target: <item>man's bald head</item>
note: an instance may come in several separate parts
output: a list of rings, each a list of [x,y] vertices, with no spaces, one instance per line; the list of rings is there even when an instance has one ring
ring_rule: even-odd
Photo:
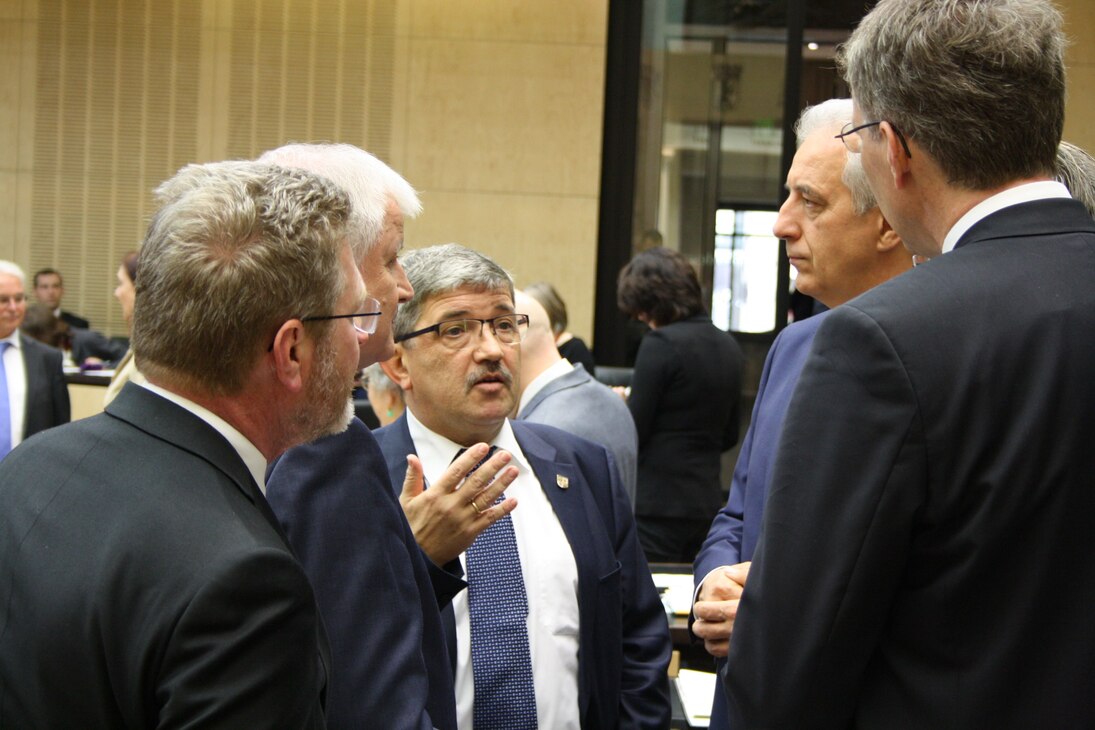
[[[529,315],[529,324],[527,332],[521,343],[521,382],[523,386],[529,383],[542,372],[562,358],[557,349],[548,314],[542,305],[532,297],[519,290],[514,291],[514,302],[516,312]]]

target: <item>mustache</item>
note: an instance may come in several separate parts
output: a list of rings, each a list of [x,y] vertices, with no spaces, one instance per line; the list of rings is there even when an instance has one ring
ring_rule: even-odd
[[[495,362],[483,365],[475,371],[467,376],[465,385],[466,392],[470,392],[474,385],[488,376],[495,376],[508,387],[512,387],[513,381],[512,375],[508,369],[503,363]]]

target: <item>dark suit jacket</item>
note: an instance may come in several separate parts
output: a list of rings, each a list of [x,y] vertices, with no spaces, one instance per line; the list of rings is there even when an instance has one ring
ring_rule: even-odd
[[[310,586],[245,465],[225,439],[195,415],[132,383],[99,415],[44,433],[14,450],[0,465],[0,727],[323,727],[322,699],[330,657]]]
[[[665,613],[638,544],[631,509],[616,472],[604,447],[541,424],[512,421],[513,432],[548,497],[572,548],[579,573],[578,595],[580,620],[578,697],[582,728],[666,728],[670,722],[667,671],[671,645]],[[400,483],[406,468],[406,455],[415,452],[405,417],[376,432],[393,484]],[[451,655],[455,658],[455,626],[451,606],[446,606],[443,614]],[[569,478],[569,489],[560,489],[556,484],[557,474]]]
[[[636,516],[681,517],[696,520],[710,519],[723,504],[720,480],[721,453],[737,443],[743,354],[733,337],[714,326],[707,316],[697,316],[650,330],[643,338],[635,364],[628,403],[639,435]]]
[[[729,566],[752,559],[759,536],[770,473],[788,405],[818,328],[825,317],[824,313],[787,327],[775,339],[765,361],[748,431],[745,436],[733,474],[728,503],[717,515],[694,564],[696,588],[710,572],[721,566]],[[729,727],[725,695],[721,687],[717,686],[709,725],[712,730],[721,730]],[[716,664],[721,668],[726,662],[721,658]]]
[[[69,422],[71,417],[69,396],[63,373],[63,352],[20,334],[21,349],[25,364],[27,385],[23,439],[28,438],[38,432]]]
[[[60,313],[59,318],[67,323],[74,328],[85,329],[89,329],[90,325],[89,321],[75,314],[62,310]]]
[[[88,357],[96,357],[106,362],[115,363],[120,361],[128,351],[128,347],[125,343],[110,339],[95,330],[72,329],[71,334],[71,345],[72,359],[77,365],[81,365]]]
[[[362,422],[355,418],[346,432],[289,450],[271,469],[267,489],[268,498],[315,589],[318,604],[331,639],[333,667],[327,707],[330,728],[457,728],[453,680],[438,606],[424,554],[419,549],[396,496],[376,440]],[[464,587],[463,581],[449,577],[449,596]],[[396,483],[402,487],[403,474]]]
[[[789,408],[770,487],[762,534],[731,641],[726,680],[733,705],[748,727],[972,728],[1094,727],[1095,700],[1083,678],[1095,675],[1095,448],[1095,390],[1091,384],[1095,365],[1095,223],[1078,202],[1048,199],[1009,207],[976,223],[953,250],[833,310],[820,329]]]

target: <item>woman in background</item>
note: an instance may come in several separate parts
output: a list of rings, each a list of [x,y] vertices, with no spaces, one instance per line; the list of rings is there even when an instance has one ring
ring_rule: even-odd
[[[405,407],[402,388],[388,377],[381,368],[379,363],[373,363],[364,370],[367,397],[381,427],[385,426],[396,420],[403,414]]]
[[[113,293],[121,305],[124,319],[127,326],[127,331],[131,331],[135,296],[135,284],[137,279],[138,259],[138,252],[128,252],[124,257],[116,273],[118,284]],[[146,380],[137,368],[134,360],[131,346],[117,366],[104,398],[104,405],[109,404],[120,391],[126,382],[144,383]]]
[[[628,402],[639,436],[636,505],[635,511],[639,538],[649,562],[692,563],[705,538],[713,518],[724,503],[720,480],[721,454],[737,443],[743,354],[734,338],[714,326],[706,311],[696,273],[689,262],[678,252],[660,247],[638,253],[620,272],[618,283],[618,305],[625,314],[650,326],[650,331],[642,337],[636,359]]]

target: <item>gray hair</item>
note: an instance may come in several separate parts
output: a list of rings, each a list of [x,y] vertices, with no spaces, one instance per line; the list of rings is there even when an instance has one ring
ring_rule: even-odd
[[[416,192],[406,180],[378,158],[359,148],[348,144],[293,143],[265,152],[257,161],[290,168],[303,169],[327,178],[343,189],[349,197],[353,208],[352,227],[358,233],[350,240],[355,259],[360,267],[366,255],[381,235],[389,199],[394,201],[406,217],[413,218],[421,212],[422,207]]]
[[[281,324],[294,317],[330,314],[346,285],[340,260],[350,209],[349,198],[331,183],[309,173],[249,162],[225,162],[186,166],[155,192],[163,205],[153,217],[141,248],[133,327],[133,349],[143,373],[214,395],[232,395],[242,390],[255,363]],[[330,330],[330,322],[308,323],[323,338]]]
[[[426,303],[433,297],[465,288],[486,292],[504,290],[513,298],[513,281],[509,273],[487,256],[455,243],[449,243],[410,251],[401,258],[402,265],[414,291],[413,297],[407,302],[400,305],[393,322],[393,333],[396,338],[412,331]]]
[[[795,125],[797,145],[801,147],[805,140],[816,132],[834,130],[838,131],[853,120],[853,103],[851,99],[831,99],[816,105],[807,107],[801,114]],[[841,182],[851,191],[854,212],[858,215],[863,215],[878,206],[862,167],[860,155],[848,153],[845,149],[846,160]]]
[[[1062,16],[1049,0],[882,0],[868,13],[839,52],[837,59],[865,121],[887,120],[928,154],[941,168],[951,184],[973,190],[990,190],[1012,181],[1050,174],[1063,129],[1065,85]],[[878,135],[877,126],[863,132]]]
[[[1082,148],[1066,141],[1062,141],[1059,145],[1055,168],[1056,179],[1068,188],[1073,198],[1081,202],[1094,217],[1095,215],[1095,159]]]
[[[375,386],[380,389],[393,392],[402,395],[402,388],[388,377],[381,367],[380,363],[373,363],[364,369],[364,378],[368,385]]]
[[[26,286],[26,278],[23,269],[13,262],[5,260],[0,260],[0,274],[4,274],[12,276],[18,279],[21,285]]]

